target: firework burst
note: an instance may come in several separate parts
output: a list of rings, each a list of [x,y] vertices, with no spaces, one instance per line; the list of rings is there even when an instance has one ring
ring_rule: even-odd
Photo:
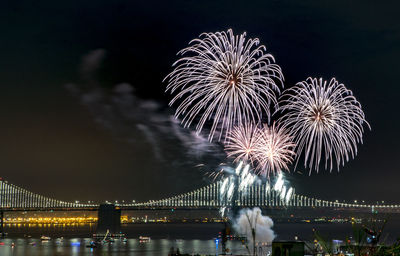
[[[246,33],[235,36],[230,28],[227,32],[205,33],[201,34],[200,38],[192,40],[189,47],[182,50],[177,54],[186,55],[172,65],[176,68],[163,80],[169,80],[166,90],[175,95],[169,104],[179,104],[175,113],[175,117],[182,116],[182,124],[186,127],[190,126],[192,122],[197,122],[196,129],[199,133],[208,120],[212,123],[208,139],[212,141],[217,132],[219,140],[226,137],[234,125],[252,122],[258,123],[266,115],[269,121],[270,113],[270,106],[277,103],[275,94],[280,92],[279,85],[283,85],[283,76],[281,70],[271,54],[267,54],[265,46],[259,44],[259,39],[246,39]]]
[[[306,168],[309,168],[310,174],[313,169],[318,172],[321,158],[325,156],[325,168],[332,169],[335,162],[338,168],[357,154],[357,144],[362,143],[363,127],[364,122],[369,127],[360,104],[353,95],[351,90],[349,90],[342,84],[333,78],[328,82],[321,79],[311,78],[307,78],[307,80],[299,83],[285,92],[282,102],[281,110],[285,112],[284,116],[280,118],[285,127],[289,128],[291,132],[295,137],[297,158],[304,152],[305,158],[304,164]]]
[[[228,133],[227,139],[228,143],[225,144],[225,149],[228,157],[234,157],[234,162],[242,161],[249,162],[253,163],[253,155],[255,151],[257,144],[257,140],[260,134],[260,130],[255,124],[249,123],[234,127],[229,135]]]
[[[270,128],[268,125],[264,125],[264,127],[260,128],[250,123],[251,124],[246,124],[234,128],[228,137],[228,141],[225,146],[228,157],[234,157],[236,161],[242,160],[245,161],[250,161],[259,174],[270,177],[270,174],[275,174],[283,170],[289,170],[288,165],[292,162],[295,155],[294,149],[295,145],[292,138],[285,129],[274,124]]]
[[[266,125],[260,130],[256,145],[254,154],[254,158],[257,162],[256,170],[263,176],[270,176],[270,174],[276,174],[283,170],[289,170],[288,165],[292,162],[295,155],[294,149],[296,145],[293,141],[293,137],[282,127],[278,126],[274,124],[270,127]]]

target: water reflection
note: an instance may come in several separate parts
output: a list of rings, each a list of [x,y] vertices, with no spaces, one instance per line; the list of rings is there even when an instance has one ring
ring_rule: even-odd
[[[110,253],[120,255],[146,255],[150,256],[161,255],[167,255],[172,250],[176,251],[178,248],[181,253],[212,254],[217,254],[214,240],[191,240],[157,239],[147,243],[139,243],[138,239],[128,239],[126,243],[121,240],[116,240],[115,243],[102,245],[97,248],[89,248],[85,246],[90,243],[91,239],[87,238],[77,238],[58,240],[42,241],[39,239],[25,238],[14,239],[8,238],[1,241],[3,242],[0,246],[0,255],[4,256],[47,255],[49,256],[54,255],[65,256],[70,255],[75,256],[98,255],[102,255]],[[228,247],[237,254],[241,254],[246,252],[241,243],[237,242],[228,242]],[[14,242],[15,246],[11,246]]]

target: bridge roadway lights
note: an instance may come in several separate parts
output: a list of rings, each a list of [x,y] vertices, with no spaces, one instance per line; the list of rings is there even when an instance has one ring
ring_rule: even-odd
[[[102,204],[99,206],[98,213],[98,221],[96,233],[99,234],[104,234],[108,231],[112,234],[120,233],[121,231],[121,209],[113,204]]]

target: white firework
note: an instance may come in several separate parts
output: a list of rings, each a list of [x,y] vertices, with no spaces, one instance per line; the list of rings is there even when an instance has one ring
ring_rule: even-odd
[[[227,32],[204,33],[198,38],[191,41],[190,46],[177,53],[184,56],[172,65],[176,68],[163,80],[169,80],[166,90],[175,95],[169,104],[178,104],[175,114],[176,119],[182,115],[182,123],[186,128],[193,122],[197,122],[196,129],[199,133],[207,122],[211,123],[211,128],[208,138],[211,142],[217,132],[219,141],[227,135],[234,125],[251,122],[258,123],[265,116],[270,119],[270,106],[277,103],[275,94],[280,92],[279,85],[283,85],[283,76],[280,67],[276,64],[273,56],[266,53],[265,45],[259,45],[259,39],[246,39],[246,33],[235,36],[230,28]]]
[[[234,172],[230,172],[226,173],[227,177],[220,181],[220,192],[219,190],[221,201],[227,203],[231,202],[235,191],[240,192],[245,190],[259,180],[258,179],[257,176],[250,172],[250,167],[247,163],[244,167],[244,162],[240,162],[236,168]]]
[[[270,127],[265,124],[263,129],[251,124],[247,124],[240,126],[234,128],[228,137],[228,140],[225,147],[228,157],[235,157],[235,161],[243,160],[244,161],[250,161],[260,175],[269,176],[272,174],[276,174],[283,170],[289,170],[288,164],[292,163],[295,154],[294,149],[295,145],[293,141],[293,137],[283,128],[274,124]]]
[[[362,136],[364,131],[363,124],[369,126],[361,106],[350,90],[333,78],[328,82],[322,79],[310,78],[306,80],[298,83],[293,87],[287,90],[283,96],[281,110],[285,113],[280,119],[295,137],[297,158],[304,154],[305,158],[304,163],[306,168],[309,168],[310,174],[313,169],[318,172],[322,157],[325,157],[325,168],[331,171],[335,162],[338,168],[357,154],[357,144],[362,142]]]
[[[274,123],[271,127],[264,125],[263,129],[260,130],[255,149],[254,158],[258,163],[256,168],[261,175],[270,177],[270,174],[275,174],[279,173],[283,170],[289,170],[288,166],[293,160],[296,154],[294,151],[296,145],[293,141],[293,137],[288,133],[286,129]]]
[[[236,127],[232,129],[231,133],[227,137],[227,142],[225,145],[225,150],[229,158],[234,157],[234,162],[242,161],[249,162],[253,163],[254,154],[256,149],[258,139],[260,135],[260,129],[255,125],[251,123],[247,123],[249,124],[244,124],[240,126],[236,126]]]
[[[250,170],[250,165],[240,162],[236,168],[234,172],[230,171],[226,174],[229,175],[223,179],[219,181],[220,187],[219,191],[220,195],[220,201],[222,205],[220,210],[221,216],[225,216],[226,213],[230,211],[229,205],[235,200],[234,196],[235,192],[240,193],[244,196],[251,196],[248,194],[250,192],[249,188],[257,184],[259,185],[262,183],[261,179]],[[273,189],[283,204],[288,205],[293,196],[294,191],[292,187],[291,188],[281,171],[277,176],[273,185],[270,180],[266,180],[263,186],[265,186],[265,196],[269,195]]]

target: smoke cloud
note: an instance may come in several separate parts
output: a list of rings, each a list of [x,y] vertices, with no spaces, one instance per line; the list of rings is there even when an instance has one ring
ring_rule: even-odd
[[[240,235],[244,235],[248,239],[249,243],[253,244],[253,230],[255,233],[255,243],[271,243],[274,239],[276,237],[274,232],[272,229],[274,223],[272,219],[267,216],[263,216],[260,208],[257,207],[252,209],[242,209],[239,214],[239,215],[234,224],[234,228],[236,232]]]
[[[112,86],[104,86],[96,78],[96,74],[104,61],[106,56],[106,51],[102,49],[97,49],[83,56],[79,69],[82,81],[78,83],[70,83],[65,86],[91,113],[96,123],[108,130],[118,139],[128,142],[134,146],[147,144],[151,148],[154,158],[159,162],[172,166],[178,171],[182,171],[200,164],[205,163],[204,170],[212,169],[225,159],[226,157],[221,145],[209,142],[206,137],[191,130],[183,128],[179,121],[173,115],[173,110],[164,103],[153,99],[143,99],[137,95],[134,85],[127,83],[119,83]]]

